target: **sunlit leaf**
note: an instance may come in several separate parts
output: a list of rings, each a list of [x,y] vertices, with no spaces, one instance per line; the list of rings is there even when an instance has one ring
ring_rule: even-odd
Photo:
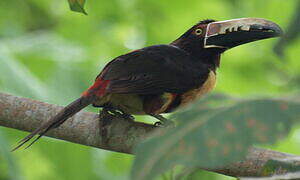
[[[70,8],[72,11],[80,12],[87,15],[86,11],[84,9],[85,0],[68,0]]]
[[[254,144],[269,144],[274,142],[288,133],[295,119],[299,117],[300,104],[295,102],[290,102],[279,100],[255,100],[241,101],[227,108],[210,109],[202,110],[200,102],[187,110],[179,113],[175,116],[179,123],[178,127],[166,131],[161,130],[153,137],[138,146],[135,152],[136,158],[132,170],[132,179],[151,179],[178,164],[193,167],[198,166],[206,168],[213,168],[225,166],[229,163],[240,160],[247,154],[248,148]]]

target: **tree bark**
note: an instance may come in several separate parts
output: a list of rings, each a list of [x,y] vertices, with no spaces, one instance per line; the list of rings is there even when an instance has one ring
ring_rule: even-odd
[[[155,129],[155,126],[139,122],[135,122],[131,120],[105,113],[101,113],[100,116],[94,113],[86,112],[81,111],[67,121],[59,127],[46,134],[47,136],[97,148],[113,151],[131,154],[134,146],[147,137],[147,135]],[[3,126],[29,132],[34,130],[42,123],[46,121],[60,111],[62,107],[57,105],[49,104],[25,98],[18,97],[2,93],[0,93],[0,126]],[[265,149],[255,148],[251,148],[245,160],[223,168],[208,170],[234,177],[257,177],[268,176],[276,174],[283,174],[287,172],[285,166],[294,169],[299,169],[300,165],[300,161],[298,156],[287,154]],[[265,164],[275,160],[279,163],[269,172],[264,170]]]

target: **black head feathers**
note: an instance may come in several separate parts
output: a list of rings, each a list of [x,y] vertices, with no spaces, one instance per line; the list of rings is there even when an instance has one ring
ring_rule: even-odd
[[[208,24],[214,22],[216,22],[216,20],[210,19],[204,19],[206,20],[202,20],[197,24]]]

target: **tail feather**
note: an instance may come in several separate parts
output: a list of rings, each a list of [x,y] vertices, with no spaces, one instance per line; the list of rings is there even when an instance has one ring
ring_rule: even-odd
[[[67,120],[67,119],[75,114],[85,107],[92,103],[95,97],[91,96],[82,96],[74,101],[70,104],[61,110],[58,114],[53,117],[48,121],[35,130],[30,134],[17,143],[20,144],[11,151],[14,151],[18,149],[29,141],[35,136],[39,134],[39,136],[30,143],[25,149],[29,147],[50,130],[59,126]]]

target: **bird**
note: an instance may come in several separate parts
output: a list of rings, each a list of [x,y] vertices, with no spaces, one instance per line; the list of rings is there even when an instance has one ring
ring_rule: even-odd
[[[38,134],[39,136],[26,147],[30,146],[51,129],[57,128],[69,118],[87,106],[91,104],[95,107],[100,107],[107,111],[118,112],[123,116],[128,117],[133,117],[130,115],[150,115],[160,120],[162,125],[169,121],[160,114],[172,112],[200,98],[214,88],[216,83],[217,70],[220,66],[221,54],[234,47],[254,41],[281,36],[283,32],[279,25],[271,21],[260,18],[242,18],[223,21],[218,21],[210,19],[200,21],[189,29],[177,39],[168,44],[154,45],[139,49],[133,51],[115,58],[107,64],[96,78],[93,85],[83,92],[80,97],[65,107],[57,114],[20,141],[13,151],[19,148],[29,141]]]

